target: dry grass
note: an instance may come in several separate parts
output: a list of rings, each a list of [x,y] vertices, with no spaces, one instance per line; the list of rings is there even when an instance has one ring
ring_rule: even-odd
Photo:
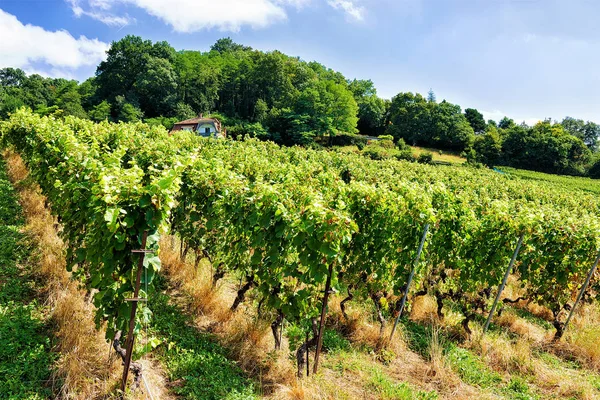
[[[564,336],[564,346],[567,346],[567,351],[574,356],[582,363],[592,369],[600,372],[600,304],[596,303],[583,305],[577,310]]]
[[[421,147],[416,146],[412,146],[413,154],[417,157],[423,153],[427,153],[428,152],[433,154],[433,160],[436,161],[448,162],[454,164],[462,164],[466,162],[466,159],[460,156],[458,152],[448,151],[444,150],[444,151],[438,150],[440,149]]]
[[[26,229],[37,244],[37,273],[45,284],[42,295],[51,312],[50,316],[56,338],[55,350],[59,355],[53,374],[54,385],[60,385],[57,398],[66,399],[98,399],[110,398],[119,379],[121,371],[120,363],[113,357],[109,357],[110,346],[104,339],[103,330],[95,329],[93,305],[85,301],[85,292],[79,288],[76,282],[71,280],[65,267],[64,244],[57,232],[58,224],[45,206],[46,200],[39,187],[28,179],[27,169],[19,155],[9,150],[4,150],[3,155],[6,161],[9,178],[18,190],[20,203],[26,218]],[[151,379],[157,373],[150,371],[148,375]],[[160,385],[156,385],[155,391],[160,391]]]
[[[543,328],[517,316],[515,313],[509,310],[504,312],[501,316],[494,320],[495,323],[506,328],[510,331],[517,334],[525,339],[533,341],[540,344],[546,340],[548,336],[548,332]]]
[[[274,352],[270,323],[266,320],[258,318],[253,310],[246,310],[243,303],[236,313],[231,312],[230,307],[235,297],[235,289],[224,280],[212,288],[212,278],[210,266],[202,261],[196,270],[193,262],[185,262],[180,259],[177,245],[174,245],[172,238],[161,239],[161,256],[162,267],[173,288],[182,293],[177,300],[184,303],[185,308],[189,310],[199,328],[217,335],[221,344],[226,347],[239,366],[247,373],[261,383],[262,393],[273,393],[280,386],[291,387],[296,383],[295,368],[286,355],[286,351]],[[287,350],[287,341],[283,337],[282,349]]]

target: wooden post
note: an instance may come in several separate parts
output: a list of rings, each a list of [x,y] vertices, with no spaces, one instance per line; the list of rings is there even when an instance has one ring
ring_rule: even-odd
[[[326,311],[331,286],[331,282],[333,271],[333,263],[331,263],[329,267],[328,277],[327,278],[323,300],[322,309],[320,320],[320,324],[318,336],[317,346],[315,355],[315,359],[313,369],[313,373],[316,374],[318,369],[318,365],[320,353],[322,345],[324,330]]]
[[[145,251],[148,233],[145,230],[142,237],[142,243],[141,250],[133,250],[132,253],[140,253],[140,258],[139,258],[133,297],[130,301],[132,302],[132,306],[126,343],[126,356],[124,364],[124,368],[121,385],[121,390],[124,396],[127,383],[128,372],[130,367],[135,337],[134,338],[135,319],[139,297],[139,292],[141,281],[141,277],[146,250]]]
[[[591,269],[579,293],[575,303],[571,309],[568,317],[565,323],[563,330],[563,334],[564,334],[577,306],[584,294],[588,286],[590,281],[596,270],[600,261],[600,253],[599,253],[592,268]]]
[[[483,333],[485,334],[488,328],[496,308],[497,304],[506,285],[509,276],[516,261],[519,252],[523,242],[524,234],[520,235],[517,245],[512,258],[510,262],[509,266],[506,272],[493,304],[489,315],[484,326]]]
[[[408,294],[411,283],[414,277],[415,272],[420,260],[425,241],[429,230],[430,225],[426,223],[424,231],[417,253],[414,264],[408,279],[406,286],[405,292],[401,301],[401,304],[399,312],[394,323],[390,337],[390,342],[394,335],[397,325],[402,314],[405,306]]]

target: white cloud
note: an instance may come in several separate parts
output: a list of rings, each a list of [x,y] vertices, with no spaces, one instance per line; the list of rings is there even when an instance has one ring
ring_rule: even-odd
[[[130,24],[135,21],[135,20],[126,15],[125,16],[121,16],[108,12],[111,7],[111,1],[103,0],[89,0],[89,9],[85,10],[81,5],[82,4],[80,0],[66,0],[71,6],[71,8],[76,17],[86,16],[99,21],[110,26],[120,26],[122,27]]]
[[[332,7],[336,9],[342,10],[351,18],[360,21],[364,19],[365,8],[356,4],[354,0],[327,0],[327,3]]]
[[[78,68],[97,65],[104,58],[109,45],[96,39],[90,39],[81,35],[77,40],[68,32],[63,30],[57,31],[48,31],[40,27],[21,23],[15,16],[0,10],[0,67],[10,67],[21,68],[29,72],[50,71],[44,75],[63,76],[72,76]],[[43,64],[44,68],[38,66]]]
[[[176,32],[189,33],[207,29],[218,29],[224,31],[239,31],[242,27],[247,26],[257,29],[262,28],[287,19],[287,8],[292,8],[300,9],[316,1],[313,0],[164,0],[65,0],[70,5],[73,12],[77,17],[86,16],[110,25],[124,26],[136,21],[127,15],[122,15],[115,9],[119,6],[132,6],[142,9],[147,13],[161,20],[172,27]],[[364,7],[356,5],[354,0],[326,0],[330,6],[345,13],[354,20],[363,20]]]
[[[253,28],[263,28],[272,24],[286,19],[287,17],[284,7],[289,6],[302,7],[308,0],[162,0],[67,0],[76,16],[85,15],[110,25],[124,25],[133,21],[128,17],[117,15],[114,9],[118,5],[128,5],[140,8],[149,14],[165,22],[178,32],[188,33],[213,28],[230,31],[239,31],[242,26],[249,26]]]

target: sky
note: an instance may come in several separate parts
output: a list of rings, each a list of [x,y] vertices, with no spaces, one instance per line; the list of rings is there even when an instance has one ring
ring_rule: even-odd
[[[236,42],[264,51],[278,50],[308,61],[316,61],[341,72],[349,79],[372,79],[381,97],[390,98],[400,92],[418,92],[425,95],[431,88],[440,102],[443,98],[464,108],[477,108],[488,118],[498,120],[506,115],[518,122],[534,123],[545,118],[560,120],[567,116],[600,122],[600,30],[597,26],[600,15],[600,1],[594,0],[0,0],[0,67],[19,67],[30,73],[83,80],[93,75],[111,42],[131,33],[155,41],[167,40],[175,49],[207,51],[217,39],[229,36]]]

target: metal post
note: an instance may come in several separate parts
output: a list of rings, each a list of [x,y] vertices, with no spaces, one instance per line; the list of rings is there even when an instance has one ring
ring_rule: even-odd
[[[130,316],[129,327],[126,343],[126,352],[124,364],[124,368],[121,385],[121,390],[124,395],[125,392],[129,368],[131,363],[132,354],[135,338],[133,333],[135,328],[135,317],[139,300],[139,292],[144,259],[146,251],[145,249],[148,235],[147,231],[144,231],[142,238],[142,250],[132,251],[135,253],[140,253],[140,257],[138,263],[133,299],[129,299],[132,303],[132,307]]]
[[[331,263],[329,267],[329,271],[326,283],[324,296],[323,299],[322,310],[320,320],[320,324],[317,345],[314,364],[313,369],[313,374],[317,374],[319,358],[322,345],[324,330],[326,311],[329,296],[330,292],[331,282],[333,271],[333,263]]]
[[[568,317],[565,323],[563,330],[563,334],[564,334],[578,304],[583,296],[584,292],[586,291],[591,279],[595,272],[600,262],[600,253],[599,253],[592,268],[591,269],[579,293],[575,303],[571,309]]]
[[[392,340],[400,318],[403,312],[406,302],[410,286],[414,277],[415,272],[420,260],[425,241],[429,230],[430,225],[426,223],[424,231],[417,253],[414,264],[408,279],[406,286],[405,292],[401,301],[400,309],[393,326],[392,331],[390,337],[390,341]]]
[[[489,315],[484,326],[483,333],[485,333],[488,328],[496,308],[498,302],[505,287],[509,276],[516,261],[519,252],[523,242],[524,234],[520,235],[517,245],[512,258],[510,262],[509,266],[506,272],[493,304]]]
[[[309,331],[307,331],[306,334],[306,369],[307,377],[308,377],[310,373],[309,366]]]

